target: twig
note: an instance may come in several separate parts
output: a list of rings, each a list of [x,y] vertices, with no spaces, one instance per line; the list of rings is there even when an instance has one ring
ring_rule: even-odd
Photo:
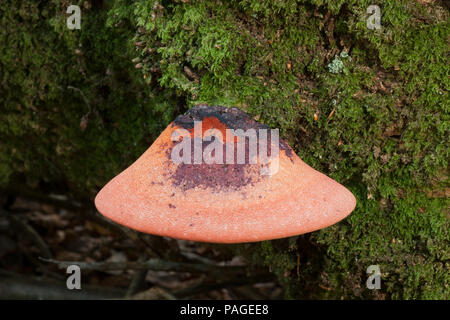
[[[24,221],[23,220],[16,217],[12,214],[2,209],[0,209],[1,211],[6,213],[8,218],[9,218],[14,225],[15,225],[29,237],[36,245],[39,249],[42,255],[47,258],[52,258],[52,254],[50,250],[45,242],[34,228]]]
[[[327,121],[327,125],[329,123],[335,112],[335,108],[334,107],[328,116]]]
[[[165,240],[159,237],[154,236],[151,241],[156,243],[154,245],[149,243],[141,237],[141,234],[135,231],[117,224],[105,218],[98,213],[93,205],[86,206],[76,201],[60,195],[46,195],[26,188],[22,186],[18,187],[11,187],[7,190],[0,188],[0,194],[2,193],[8,195],[17,195],[32,200],[43,202],[57,207],[66,209],[81,213],[84,217],[101,225],[113,232],[121,235],[130,239],[138,244],[142,245],[150,256],[165,257],[165,254],[172,251],[168,250],[168,246]]]
[[[56,195],[45,195],[41,193],[36,192],[27,188],[23,186],[17,187],[10,186],[7,190],[0,187],[0,193],[8,195],[14,195],[23,197],[32,200],[39,201],[62,208],[70,210],[74,210],[87,209],[82,206],[79,202],[68,199],[64,196]]]
[[[181,250],[180,253],[183,257],[184,257],[189,261],[206,264],[212,265],[216,265],[219,264],[215,261],[205,257],[203,257],[193,252],[190,252]]]
[[[127,299],[134,300],[162,300],[160,299],[167,300],[174,300],[177,298],[174,296],[166,290],[162,288],[156,287],[154,287],[147,290],[138,293],[130,297],[125,298]]]
[[[11,272],[0,270],[0,299],[43,299],[47,300],[52,299],[104,299],[119,298],[124,295],[124,290],[120,289],[94,286],[88,285],[82,285],[82,290],[68,290],[64,281],[53,281],[48,279],[34,278]]]
[[[228,279],[224,281],[206,282],[194,285],[190,287],[177,290],[174,293],[174,295],[180,298],[184,298],[189,297],[195,294],[231,287],[238,287],[258,283],[262,283],[269,282],[273,281],[273,275],[268,274],[264,276],[236,277]]]
[[[133,274],[131,282],[129,286],[126,294],[125,297],[130,297],[135,294],[142,288],[144,283],[145,283],[145,279],[148,272],[148,270],[144,269],[146,270],[138,270]],[[139,259],[139,262],[144,262],[148,259],[148,255],[144,252]]]
[[[268,298],[268,297],[262,294],[252,286],[251,285],[247,285],[247,286],[238,287],[234,288],[230,288],[230,291],[234,293],[238,298],[246,300],[263,300]]]
[[[89,102],[87,98],[84,94],[82,90],[80,89],[69,85],[67,88],[68,89],[78,92],[81,96],[83,100],[88,108],[88,114],[91,113],[91,107]]]
[[[246,275],[246,268],[239,266],[218,266],[203,264],[165,261],[161,259],[151,259],[144,262],[91,262],[69,261],[59,261],[51,259],[39,258],[42,260],[47,262],[57,264],[58,268],[65,269],[71,265],[78,265],[81,269],[88,270],[106,271],[119,270],[142,270],[167,271],[197,273],[204,273],[214,275],[221,278],[228,275]]]
[[[120,234],[125,237],[130,239],[134,242],[139,243],[145,247],[143,248],[149,249],[147,244],[141,239],[140,240],[139,234],[135,231],[122,226],[111,221],[107,219],[102,216],[93,208],[89,208],[87,209],[79,211],[85,218],[94,222],[104,227],[110,231],[114,233]],[[152,256],[156,254],[153,252],[149,252]]]
[[[86,218],[95,222],[107,228],[109,230],[121,234],[126,237],[129,238],[136,243],[141,245],[144,249],[148,256],[161,258],[165,257],[165,255],[170,253],[171,251],[167,243],[163,238],[155,236],[149,236],[151,240],[150,243],[138,232],[120,225],[112,221],[105,218],[101,215],[94,208],[90,208],[92,209],[83,212],[86,216]]]

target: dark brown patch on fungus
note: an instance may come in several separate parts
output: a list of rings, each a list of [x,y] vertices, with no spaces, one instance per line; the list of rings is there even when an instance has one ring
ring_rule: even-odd
[[[191,164],[180,163],[171,178],[173,185],[180,187],[185,190],[197,187],[213,189],[214,191],[227,190],[239,190],[240,188],[249,184],[253,184],[268,177],[260,174],[262,167],[267,165],[257,164],[250,164],[249,159],[249,139],[245,138],[245,160],[244,164],[237,164],[237,140],[234,141],[234,164],[226,164],[226,146],[224,142],[223,147],[223,164],[207,164],[203,162],[200,164],[194,164],[194,139],[200,139],[195,137],[191,142]],[[211,119],[217,119],[218,123],[208,124],[217,129],[216,124],[226,128],[235,130],[240,129],[244,131],[251,129],[255,130],[259,144],[259,129],[267,129],[267,155],[271,156],[271,133],[269,127],[254,120],[246,113],[237,108],[228,108],[220,106],[208,106],[200,105],[192,108],[186,114],[178,116],[175,120],[172,125],[188,130],[192,133],[194,128],[194,121],[200,121],[207,122]],[[285,141],[280,139],[279,146],[279,150],[284,150],[287,156],[292,160],[292,150]],[[173,147],[180,142],[174,142],[171,147],[167,150],[166,154],[170,160]],[[202,155],[204,150],[212,141],[202,141]],[[227,135],[223,131],[223,139]],[[205,129],[210,129],[207,124]]]
[[[192,108],[182,115],[179,115],[174,121],[174,125],[187,129],[194,129],[194,121],[202,121],[206,118],[217,118],[221,123],[225,124],[228,129],[241,129],[245,130],[250,129],[270,129],[269,127],[256,121],[247,113],[237,108],[229,108],[221,106],[215,106],[197,105]]]
[[[221,106],[217,106],[197,105],[192,108],[182,115],[179,115],[173,122],[172,126],[177,126],[189,130],[194,128],[194,121],[202,121],[206,118],[216,118],[228,128],[233,130],[240,129],[244,130],[253,129],[271,129],[266,125],[258,122],[245,112],[235,107],[230,108]],[[287,156],[292,160],[293,152],[292,148],[287,143],[287,142],[280,138],[279,145],[280,150],[284,150]]]
[[[180,163],[171,178],[174,186],[181,187],[184,191],[195,187],[208,188],[216,191],[233,189],[237,190],[244,186],[256,183],[265,177],[260,175],[261,164],[249,164],[248,141],[246,141],[246,147],[245,164],[237,164],[237,155],[235,151],[235,159],[233,164],[225,164],[226,154],[226,148],[223,144],[223,164],[207,164],[203,162],[199,164],[194,164],[194,143],[191,144],[191,164]],[[202,152],[210,142],[203,141]],[[235,150],[237,146],[235,142]],[[171,153],[168,153],[169,158]]]

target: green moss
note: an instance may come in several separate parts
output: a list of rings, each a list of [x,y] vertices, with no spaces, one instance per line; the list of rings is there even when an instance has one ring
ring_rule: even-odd
[[[449,299],[449,238],[448,200],[445,196],[448,189],[449,129],[449,70],[447,64],[449,27],[448,10],[438,2],[425,4],[415,1],[262,1],[210,1],[168,2],[115,0],[104,8],[84,10],[81,31],[67,31],[62,1],[12,2],[1,8],[1,41],[9,44],[0,48],[0,64],[4,71],[1,77],[0,182],[27,180],[29,184],[65,185],[71,192],[92,195],[101,185],[137,158],[175,115],[198,103],[238,106],[270,126],[277,127],[304,161],[348,187],[358,199],[356,210],[344,221],[326,229],[296,238],[237,247],[254,263],[267,265],[278,277],[290,298],[370,298],[387,299],[418,298]],[[366,268],[377,263],[382,271],[382,289],[374,292],[366,288]],[[382,29],[368,30],[366,8],[372,4],[380,5]]]
[[[349,187],[358,197],[358,207],[348,219],[337,225],[313,234],[307,241],[314,248],[303,255],[308,262],[300,278],[287,281],[285,275],[296,263],[297,255],[286,249],[274,250],[270,242],[264,242],[252,257],[253,261],[269,265],[285,285],[290,297],[371,297],[410,298],[449,297],[445,255],[435,258],[430,252],[448,252],[448,219],[444,212],[448,201],[425,196],[424,188],[442,189],[446,184],[442,168],[447,168],[448,150],[448,69],[445,62],[448,28],[446,9],[431,5],[425,10],[417,3],[389,1],[380,3],[383,28],[375,31],[366,29],[366,7],[371,4],[351,1],[316,1],[311,4],[291,1],[246,1],[227,3],[208,2],[154,5],[147,1],[136,4],[135,13],[137,24],[144,30],[139,39],[158,53],[150,56],[147,64],[161,68],[160,84],[186,97],[189,105],[204,102],[213,104],[238,105],[269,125],[279,127],[305,161]],[[380,264],[384,277],[384,287],[379,293],[365,289],[366,268],[372,264]],[[407,266],[409,261],[415,261],[415,269]],[[317,283],[316,290],[305,283]],[[441,18],[436,20],[435,12],[441,12]]]
[[[119,26],[105,26],[108,11],[93,8],[82,10],[82,30],[67,30],[64,3],[59,1],[18,2],[11,1],[2,8],[1,21],[5,31],[0,34],[1,42],[8,44],[1,47],[0,62],[3,69],[0,99],[2,111],[0,127],[2,158],[10,158],[1,162],[1,177],[13,177],[16,181],[24,178],[33,186],[44,183],[52,185],[67,184],[72,192],[90,195],[115,174],[141,154],[152,140],[171,119],[175,104],[170,92],[163,92],[147,85],[139,72],[135,71],[131,62],[133,51],[132,38],[135,32],[129,23],[123,23]]]

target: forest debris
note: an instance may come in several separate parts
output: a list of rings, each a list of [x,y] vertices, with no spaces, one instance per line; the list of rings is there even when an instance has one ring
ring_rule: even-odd
[[[321,284],[319,284],[319,287],[327,291],[332,291],[332,288],[327,287]]]
[[[66,300],[81,299],[109,299],[122,297],[124,293],[123,290],[111,287],[102,287],[83,284],[83,290],[67,290],[66,285],[64,281],[45,280],[40,278],[34,278],[11,272],[6,272],[2,271],[0,274],[0,299],[36,299],[43,300],[62,299]]]
[[[154,287],[147,290],[138,293],[126,299],[133,300],[176,300],[176,297],[167,291],[162,288],[156,287]]]
[[[288,71],[290,71],[292,67],[292,63],[291,62],[287,62],[286,65],[287,72]]]
[[[30,238],[39,249],[42,255],[47,258],[51,258],[53,256],[49,248],[45,242],[34,228],[25,221],[24,220],[17,217],[12,214],[8,214],[8,217],[14,225]]]
[[[198,77],[188,66],[184,66],[183,71],[184,69],[184,71],[188,77],[189,78],[195,82],[197,83],[199,81]]]
[[[328,116],[327,121],[327,123],[329,123],[335,112],[336,108],[334,107]]]
[[[224,275],[241,274],[241,275],[246,274],[246,268],[239,266],[222,266],[194,263],[175,262],[158,259],[150,259],[144,262],[136,261],[138,262],[130,262],[126,261],[120,262],[111,262],[107,261],[101,262],[64,261],[52,260],[54,259],[39,258],[43,261],[55,264],[61,269],[65,269],[71,265],[78,265],[81,269],[88,270],[106,271],[117,270],[144,270],[167,271],[198,273],[209,273],[217,276],[221,279]]]
[[[83,132],[86,130],[88,123],[88,114],[81,116],[80,125],[81,132],[82,130]]]
[[[400,136],[401,134],[400,130],[397,127],[396,129],[396,124],[392,123],[385,129],[384,134],[384,135],[389,137],[394,136]]]

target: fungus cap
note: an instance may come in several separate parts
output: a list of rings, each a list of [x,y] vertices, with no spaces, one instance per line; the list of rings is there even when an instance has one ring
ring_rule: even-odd
[[[186,240],[221,243],[252,242],[293,236],[321,229],[336,223],[351,213],[356,205],[356,200],[352,193],[337,182],[312,168],[302,161],[283,140],[277,140],[274,131],[259,123],[237,108],[203,106],[196,106],[170,124],[140,158],[106,185],[95,198],[95,205],[102,215],[120,224],[142,232]],[[234,131],[227,137],[228,129],[257,133],[257,153],[252,153],[251,139],[243,137]],[[260,147],[262,143],[260,129],[269,131],[266,135],[268,160],[263,161]],[[238,161],[239,142],[243,142],[245,153],[244,163]],[[205,163],[207,154],[217,162]],[[200,162],[196,161],[196,155],[204,156]],[[226,146],[234,146],[234,153],[228,150]],[[226,155],[233,155],[229,164]],[[181,148],[183,141],[189,143]],[[174,157],[185,161],[174,161]],[[278,149],[277,158],[273,151]],[[200,154],[196,149],[200,145]]]

